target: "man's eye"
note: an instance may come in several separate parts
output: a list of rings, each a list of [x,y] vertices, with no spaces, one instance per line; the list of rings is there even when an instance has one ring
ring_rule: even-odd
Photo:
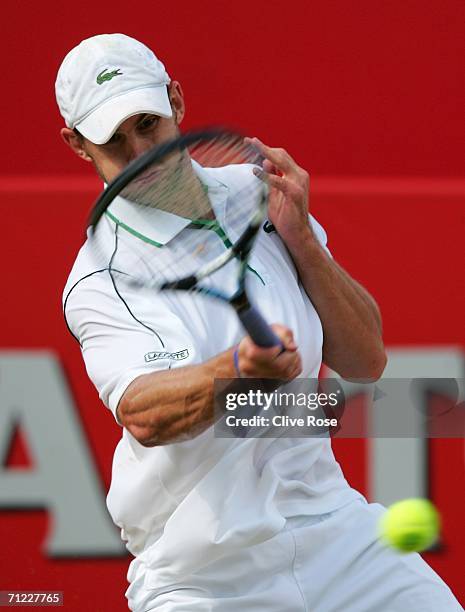
[[[158,117],[154,116],[152,116],[144,119],[139,125],[140,129],[143,130],[147,130],[153,127],[155,127],[158,122]]]

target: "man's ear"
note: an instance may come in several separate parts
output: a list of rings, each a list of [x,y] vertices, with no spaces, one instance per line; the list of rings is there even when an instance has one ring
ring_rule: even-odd
[[[92,158],[89,156],[84,147],[84,138],[76,133],[71,129],[66,127],[60,130],[60,134],[63,140],[78,156],[86,161],[92,161]]]
[[[181,123],[184,117],[185,113],[185,109],[184,96],[180,83],[176,81],[171,81],[168,87],[168,91],[173,112],[177,124]]]

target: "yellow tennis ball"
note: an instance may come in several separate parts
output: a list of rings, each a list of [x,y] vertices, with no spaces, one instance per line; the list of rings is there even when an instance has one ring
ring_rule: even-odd
[[[437,540],[440,527],[440,517],[434,505],[429,500],[418,498],[412,498],[397,502],[390,506],[381,518],[379,524],[379,530],[381,538],[385,543],[402,552],[420,552],[428,548]]]

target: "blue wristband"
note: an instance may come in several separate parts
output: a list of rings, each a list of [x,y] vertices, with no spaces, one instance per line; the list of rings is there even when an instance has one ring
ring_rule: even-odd
[[[242,376],[239,367],[238,347],[236,347],[235,351],[234,349],[233,358],[234,364],[237,376],[240,378],[242,378]]]

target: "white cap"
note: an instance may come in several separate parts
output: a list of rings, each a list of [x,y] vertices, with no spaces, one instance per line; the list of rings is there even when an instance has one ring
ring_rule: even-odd
[[[150,113],[165,117],[172,117],[172,111],[167,90],[170,79],[162,62],[158,60],[152,51],[139,41],[122,34],[103,34],[86,39],[70,51],[64,59],[59,69],[55,85],[57,103],[67,126],[72,129],[77,128],[81,134],[95,144],[102,144],[108,141],[121,123],[131,116],[140,113]]]

